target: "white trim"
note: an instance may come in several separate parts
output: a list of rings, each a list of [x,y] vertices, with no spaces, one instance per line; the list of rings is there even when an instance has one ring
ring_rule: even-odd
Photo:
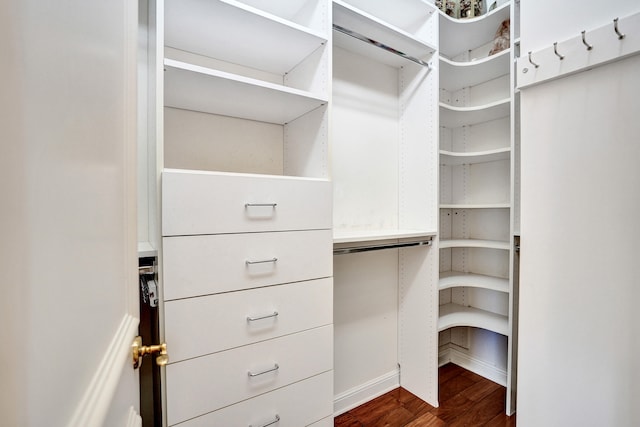
[[[440,367],[450,362],[466,369],[501,385],[506,387],[507,381],[507,373],[506,371],[495,366],[480,359],[475,358],[462,352],[454,347],[443,348],[439,353],[438,362]]]
[[[141,427],[142,425],[142,419],[141,417],[133,406],[130,407],[130,408],[128,417],[126,427]]]
[[[334,416],[344,413],[360,405],[384,394],[394,389],[399,387],[399,370],[397,369],[337,395],[334,398]]]
[[[132,338],[136,335],[139,319],[129,314],[125,314],[98,367],[76,410],[68,427],[85,427],[102,426],[115,393],[122,372],[130,361]]]

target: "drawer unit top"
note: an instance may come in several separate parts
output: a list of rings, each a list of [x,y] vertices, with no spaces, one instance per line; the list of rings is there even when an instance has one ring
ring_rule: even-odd
[[[318,229],[330,229],[332,225],[332,186],[329,180],[278,176],[239,174],[166,169],[162,174],[162,236],[229,233]]]

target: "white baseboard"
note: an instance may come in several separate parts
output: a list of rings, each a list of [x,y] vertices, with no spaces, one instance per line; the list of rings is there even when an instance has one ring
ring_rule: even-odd
[[[480,359],[475,358],[462,352],[454,347],[450,346],[447,348],[442,348],[439,353],[438,362],[440,366],[450,362],[462,367],[481,376],[506,387],[507,381],[507,373],[506,371],[495,366]]]
[[[334,397],[334,417],[350,410],[387,392],[399,387],[399,370],[395,370],[386,374],[339,394]]]

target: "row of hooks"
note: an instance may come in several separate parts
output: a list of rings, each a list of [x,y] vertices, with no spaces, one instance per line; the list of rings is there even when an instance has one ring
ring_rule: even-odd
[[[623,33],[621,33],[618,27],[618,22],[619,18],[615,18],[613,21],[614,25],[614,30],[619,40],[624,39],[626,35]],[[589,44],[586,40],[586,29],[581,32],[582,43],[587,47],[585,48],[589,51],[593,49],[593,45]],[[564,60],[565,56],[559,53],[557,49],[557,42],[554,42],[553,46],[555,55],[558,56],[559,60]],[[540,67],[532,58],[532,51],[528,51],[528,59],[531,64],[536,68]]]

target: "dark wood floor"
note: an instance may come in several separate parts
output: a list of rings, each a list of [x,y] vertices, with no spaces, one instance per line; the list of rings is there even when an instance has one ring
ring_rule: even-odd
[[[439,408],[433,407],[402,388],[398,388],[347,412],[335,418],[334,427],[411,427],[470,426],[515,427],[516,423],[515,416],[509,417],[505,416],[505,388],[478,375],[453,364],[447,364],[439,369]]]

